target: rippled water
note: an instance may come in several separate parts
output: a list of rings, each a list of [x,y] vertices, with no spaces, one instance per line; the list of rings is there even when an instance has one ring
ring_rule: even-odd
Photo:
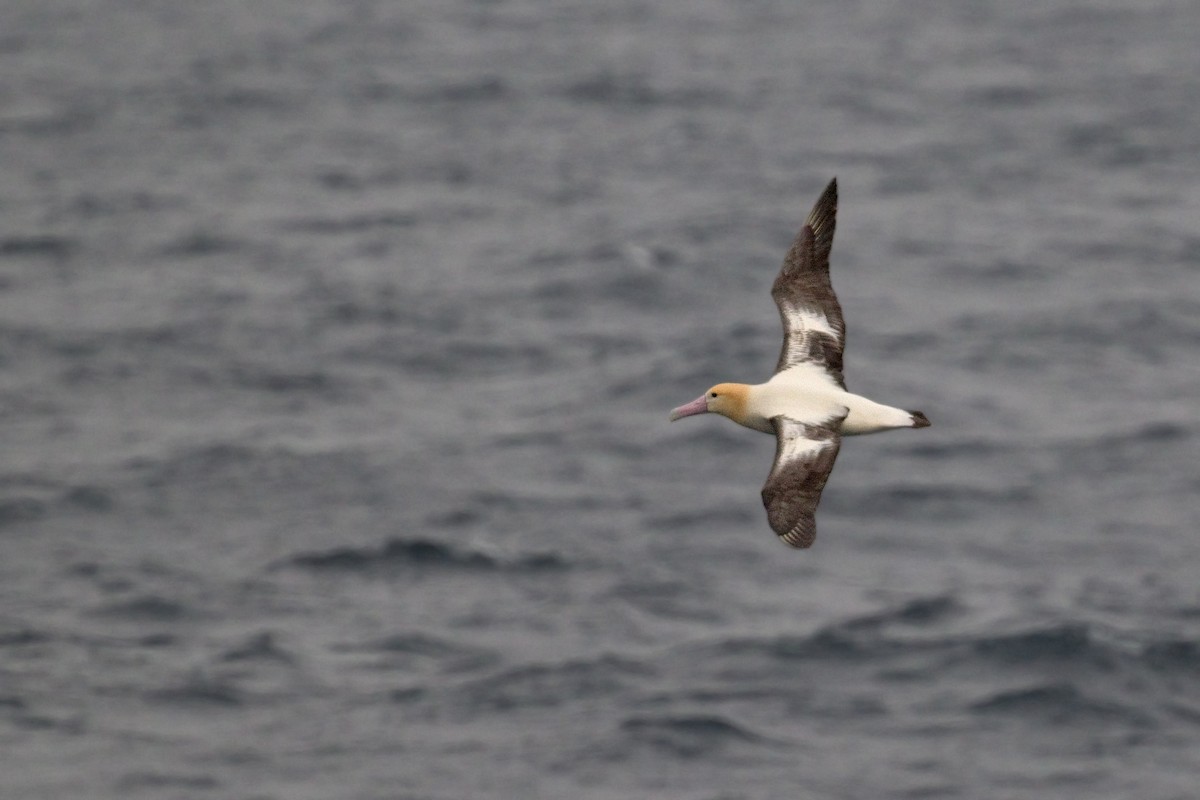
[[[0,11],[0,640],[0,794],[6,797],[519,798],[1194,798],[1200,781],[1200,472],[1196,467],[1200,386],[1200,160],[1200,6],[1189,2],[593,2],[482,1],[177,3],[27,2]],[[667,423],[666,411],[720,380],[762,381],[776,363],[780,331],[767,290],[797,225],[831,175],[842,189],[832,274],[847,317],[846,377],[852,390],[930,415],[933,428],[848,440],[823,498],[815,549],[790,552],[768,530],[758,496],[775,443],[716,418]]]

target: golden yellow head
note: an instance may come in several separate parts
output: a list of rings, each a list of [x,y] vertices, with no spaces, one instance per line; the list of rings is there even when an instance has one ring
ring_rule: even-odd
[[[714,386],[696,400],[672,410],[669,418],[673,421],[688,416],[705,413],[716,413],[741,424],[745,418],[748,396],[748,385],[733,383],[722,383]]]

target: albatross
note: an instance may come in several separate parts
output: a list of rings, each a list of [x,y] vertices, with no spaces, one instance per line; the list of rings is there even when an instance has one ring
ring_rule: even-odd
[[[839,451],[842,437],[903,428],[924,428],[932,424],[922,412],[891,407],[847,391],[843,375],[844,324],[842,311],[830,281],[829,262],[837,211],[837,178],[830,182],[810,212],[788,252],[771,291],[783,324],[783,345],[773,377],[762,384],[718,383],[695,400],[670,411],[670,421],[706,413],[720,414],[741,425],[777,437],[774,463],[761,493],[770,526],[782,541],[793,548],[809,548],[816,538],[815,511]]]

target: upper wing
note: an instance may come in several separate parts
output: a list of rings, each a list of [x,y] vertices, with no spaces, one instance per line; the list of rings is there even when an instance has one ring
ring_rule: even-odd
[[[784,340],[776,373],[801,362],[813,362],[824,366],[838,385],[845,388],[842,370],[845,329],[841,308],[832,287],[829,272],[829,259],[835,228],[837,204],[837,186],[835,178],[829,184],[811,211],[786,256],[779,275],[772,286],[771,294],[778,307],[783,324]]]
[[[848,412],[843,408],[837,415],[810,424],[782,415],[771,419],[777,438],[777,448],[773,468],[762,490],[762,497],[770,525],[783,542],[795,548],[810,548],[816,536],[815,511],[839,450],[841,441],[840,426]]]

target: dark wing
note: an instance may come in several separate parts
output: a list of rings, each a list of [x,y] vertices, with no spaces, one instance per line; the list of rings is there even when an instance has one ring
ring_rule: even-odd
[[[770,525],[784,543],[797,548],[809,548],[816,537],[815,511],[839,450],[841,441],[840,426],[846,415],[844,409],[837,415],[812,424],[779,415],[771,420],[776,432],[777,446],[773,468],[762,490],[762,497]]]
[[[837,186],[835,178],[829,184],[811,211],[786,256],[779,275],[772,286],[771,294],[778,307],[783,324],[784,340],[776,373],[802,362],[816,363],[824,367],[839,386],[845,388],[842,372],[845,329],[841,308],[832,287],[829,272],[829,259],[835,228],[837,205]]]

